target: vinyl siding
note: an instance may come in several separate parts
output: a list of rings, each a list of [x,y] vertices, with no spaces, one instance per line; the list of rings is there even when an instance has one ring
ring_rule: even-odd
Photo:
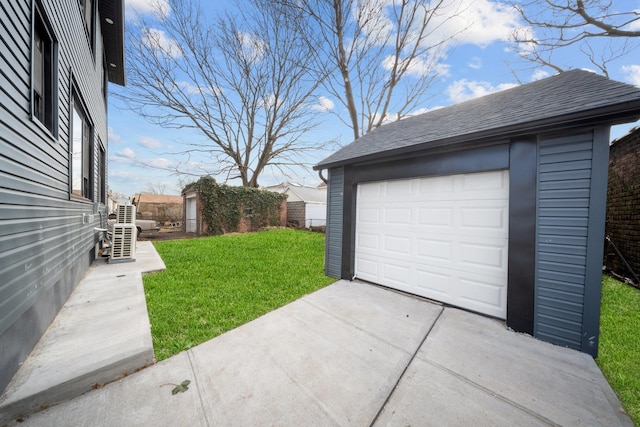
[[[77,0],[42,0],[43,9],[57,43],[57,86],[53,86],[57,93],[57,124],[53,135],[31,116],[30,104],[32,0],[21,0],[0,3],[0,292],[0,393],[17,368],[17,364],[24,360],[90,264],[97,239],[94,227],[106,226],[106,207],[89,200],[71,199],[69,191],[69,117],[73,80],[84,103],[94,132],[93,141],[107,141],[106,107],[102,92],[103,71],[102,66],[103,52],[98,18],[95,58],[88,41]],[[97,201],[98,190],[96,178],[99,152],[96,146],[93,150],[94,197]]]
[[[589,227],[592,158],[593,154],[593,133],[584,133],[577,135],[541,139],[539,143],[538,172],[538,196],[536,254],[535,336],[554,343],[578,349],[582,348],[583,316],[587,262],[587,244]]]
[[[344,180],[344,168],[335,168],[329,170],[329,174],[327,194],[327,222],[326,235],[325,258],[325,274],[330,277],[341,278],[342,250],[343,228],[343,202]]]

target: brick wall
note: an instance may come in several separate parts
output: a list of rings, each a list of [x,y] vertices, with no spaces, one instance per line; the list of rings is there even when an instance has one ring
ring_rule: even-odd
[[[204,221],[202,213],[203,209],[203,204],[199,194],[193,190],[184,195],[185,197],[195,192],[196,194],[196,218],[195,233],[198,235],[206,235],[209,231],[209,226],[206,221]],[[244,209],[241,209],[242,214],[237,229],[233,230],[227,230],[226,233],[236,232],[243,233],[257,231],[265,224],[258,224],[253,221],[251,216],[244,215]],[[281,204],[275,220],[278,226],[282,227],[286,227],[287,209],[287,203],[284,199]],[[187,224],[187,211],[186,213],[187,206],[186,199],[183,205],[183,216],[185,219],[183,227],[183,231],[186,230]]]
[[[610,148],[606,233],[621,252],[634,271],[636,275],[640,275],[640,128],[636,128],[633,132],[617,140]],[[612,248],[608,243],[605,247],[605,264],[608,269],[622,276],[632,278],[631,274]]]

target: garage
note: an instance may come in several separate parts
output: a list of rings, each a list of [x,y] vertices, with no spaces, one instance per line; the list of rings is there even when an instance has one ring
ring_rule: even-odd
[[[508,235],[508,171],[493,171],[489,172],[366,183],[358,185],[356,222],[355,277],[375,283],[504,319],[506,315]]]
[[[314,169],[325,172],[327,183],[327,223],[324,273],[335,278],[369,282],[428,298],[483,315],[503,319],[507,328],[597,356],[610,126],[640,120],[640,89],[584,70],[572,70],[541,80],[380,126],[321,161]]]

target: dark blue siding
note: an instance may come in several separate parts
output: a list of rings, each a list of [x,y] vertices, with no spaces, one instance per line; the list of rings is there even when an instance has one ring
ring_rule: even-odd
[[[548,341],[578,349],[582,348],[583,308],[587,262],[587,247],[591,184],[591,173],[593,150],[593,133],[589,132],[578,135],[541,139],[539,146],[537,232],[536,255],[535,336]]]
[[[344,172],[344,168],[329,169],[328,189],[326,242],[325,251],[325,274],[331,277],[341,278],[343,223],[343,210]]]

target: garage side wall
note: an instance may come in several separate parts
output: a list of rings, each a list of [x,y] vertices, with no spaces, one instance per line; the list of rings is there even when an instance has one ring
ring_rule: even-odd
[[[600,187],[606,184],[606,174],[603,178],[599,165],[602,161],[597,139],[606,139],[596,131],[567,136],[541,138],[539,142],[538,171],[538,200],[536,242],[536,282],[534,335],[543,340],[584,351],[595,356],[597,351],[599,304],[593,305],[593,298],[599,298],[600,286],[601,262],[592,260],[595,253],[602,250],[602,240],[598,238],[603,234],[604,220],[599,220],[605,204]]]
[[[343,225],[343,206],[344,198],[343,194],[344,184],[344,168],[335,168],[329,170],[327,197],[327,223],[325,253],[325,274],[330,277],[341,278]]]

